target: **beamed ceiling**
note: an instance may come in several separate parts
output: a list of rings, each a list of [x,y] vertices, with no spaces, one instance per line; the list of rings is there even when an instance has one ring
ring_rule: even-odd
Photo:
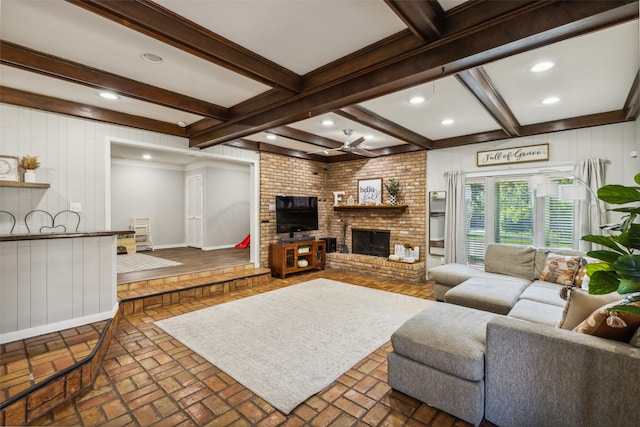
[[[639,65],[638,1],[584,1],[340,0],[256,1],[191,0],[1,0],[0,102],[188,138],[190,147],[204,148],[221,144],[327,162],[362,158],[354,154],[328,150],[341,147],[346,138],[343,129],[353,129],[352,139],[367,137],[361,146],[378,155],[442,148],[636,120],[639,109],[638,69]],[[533,74],[528,68],[543,60],[556,64],[548,71]],[[118,94],[119,100],[107,101],[97,95],[102,89]],[[161,57],[160,64],[144,60],[143,53]],[[419,95],[426,100],[413,106],[408,100]],[[547,97],[559,98],[547,106],[540,102]],[[454,123],[443,125],[443,119],[452,119]],[[334,125],[321,124],[329,118]]]

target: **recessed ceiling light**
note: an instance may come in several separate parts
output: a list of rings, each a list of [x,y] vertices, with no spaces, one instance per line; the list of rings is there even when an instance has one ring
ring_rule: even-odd
[[[267,134],[266,138],[270,140],[274,140],[276,139],[276,135],[272,134]]]
[[[115,100],[119,99],[119,96],[112,92],[104,91],[102,92],[100,92],[99,95],[100,96],[105,99],[110,100]]]
[[[542,72],[548,70],[554,66],[555,65],[553,62],[549,61],[543,61],[533,65],[530,69],[531,72]]]
[[[421,104],[421,103],[425,102],[425,98],[421,96],[415,96],[411,98],[410,97],[409,103],[412,104]]]
[[[443,119],[441,122],[441,124],[446,126],[449,125],[453,124],[455,122],[454,119],[448,118],[447,119]]]
[[[322,125],[325,126],[330,126],[334,125],[334,122],[330,119],[325,119],[322,121]]]
[[[148,160],[152,159],[152,156],[148,154],[144,154],[142,157],[144,158],[142,159]]]
[[[151,53],[141,53],[141,58],[146,61],[155,64],[159,64],[163,62],[163,58],[158,55]]]
[[[559,102],[560,98],[556,97],[549,97],[547,98],[542,100],[541,103],[545,105],[550,105]]]

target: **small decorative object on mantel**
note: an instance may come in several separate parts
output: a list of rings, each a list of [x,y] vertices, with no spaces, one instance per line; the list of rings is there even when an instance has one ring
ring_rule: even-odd
[[[0,180],[9,181],[19,181],[18,168],[18,157],[10,156],[0,155]]]
[[[349,206],[353,206],[355,203],[354,197],[351,194],[347,199],[347,205]]]
[[[398,261],[408,263],[413,263],[419,260],[419,247],[415,246],[408,242],[403,243],[405,244],[398,244],[394,245],[394,256],[390,256],[389,259],[393,261]]]
[[[340,197],[345,195],[345,192],[343,191],[335,191],[333,192],[334,198],[334,206],[338,206],[342,200],[342,198],[343,197]]]
[[[397,196],[400,190],[400,186],[399,181],[394,178],[390,178],[386,183],[385,181],[385,186],[390,195],[389,202],[390,205],[395,206],[397,203]]]
[[[24,177],[24,182],[34,183],[36,181],[35,170],[39,168],[40,164],[37,156],[32,156],[26,155],[21,158],[19,166],[25,170]]]

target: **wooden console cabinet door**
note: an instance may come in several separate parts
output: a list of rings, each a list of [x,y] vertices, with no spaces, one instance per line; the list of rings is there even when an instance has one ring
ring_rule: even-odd
[[[287,274],[313,269],[324,269],[326,261],[326,242],[321,239],[316,241],[306,241],[287,243],[272,243],[270,246],[270,267],[273,274],[285,279]]]

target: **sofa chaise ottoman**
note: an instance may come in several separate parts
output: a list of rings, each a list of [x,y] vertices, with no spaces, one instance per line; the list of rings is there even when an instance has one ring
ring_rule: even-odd
[[[389,384],[392,388],[445,411],[475,425],[479,424],[484,415],[485,397],[485,346],[486,326],[489,320],[497,316],[491,313],[444,303],[436,303],[417,314],[395,331],[391,338],[393,350],[388,356]]]

